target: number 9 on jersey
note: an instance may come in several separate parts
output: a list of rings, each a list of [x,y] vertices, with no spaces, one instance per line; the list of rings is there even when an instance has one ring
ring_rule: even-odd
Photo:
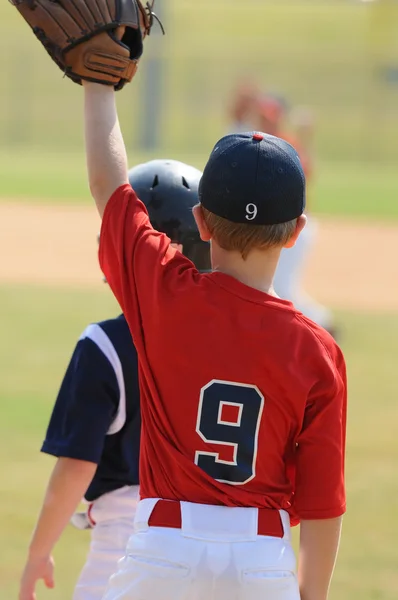
[[[264,404],[264,397],[256,386],[225,381],[213,380],[201,389],[196,430],[203,441],[210,445],[215,446],[229,447],[232,451],[232,460],[221,459],[222,447],[219,452],[213,448],[208,451],[196,451],[195,458],[195,463],[215,480],[233,485],[242,485],[253,479],[256,474],[256,463],[259,428]]]

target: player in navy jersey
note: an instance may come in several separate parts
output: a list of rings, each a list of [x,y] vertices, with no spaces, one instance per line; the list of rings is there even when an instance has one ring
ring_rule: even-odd
[[[51,417],[42,451],[58,458],[49,482],[42,510],[30,545],[28,559],[22,577],[19,600],[35,600],[35,584],[41,578],[48,587],[54,587],[53,562],[49,557],[56,542],[70,520],[79,528],[92,528],[92,539],[88,557],[75,589],[73,600],[99,600],[102,596],[109,577],[116,569],[116,563],[125,553],[126,544],[133,530],[133,519],[139,491],[139,475],[140,415],[137,355],[124,315],[115,318],[89,325],[79,339],[64,377]],[[146,205],[152,222],[157,229],[166,233],[177,247],[194,262],[199,270],[205,271],[210,268],[209,245],[200,239],[191,210],[198,201],[198,186],[201,173],[192,167],[179,162],[157,160],[130,169],[130,181]],[[88,507],[87,512],[73,514],[83,495]]]

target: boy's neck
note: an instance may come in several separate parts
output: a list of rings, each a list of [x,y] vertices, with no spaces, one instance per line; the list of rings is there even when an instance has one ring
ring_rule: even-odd
[[[273,288],[273,280],[281,250],[280,248],[274,248],[267,250],[252,250],[245,261],[239,252],[231,251],[225,251],[212,241],[212,250],[211,250],[213,270],[226,274],[236,279],[245,285],[270,295],[277,296]]]

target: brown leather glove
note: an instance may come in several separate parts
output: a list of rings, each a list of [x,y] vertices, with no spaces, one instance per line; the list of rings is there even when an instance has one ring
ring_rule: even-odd
[[[68,78],[79,84],[84,80],[114,86],[117,90],[121,88],[134,77],[143,49],[143,40],[150,32],[155,15],[152,10],[154,0],[144,7],[140,0],[10,0],[28,23],[51,57]]]

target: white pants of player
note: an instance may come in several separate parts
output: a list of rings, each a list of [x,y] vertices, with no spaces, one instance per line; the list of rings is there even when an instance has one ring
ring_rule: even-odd
[[[331,312],[325,307],[318,303],[301,289],[303,269],[309,252],[313,244],[317,228],[316,223],[310,216],[306,226],[300,235],[294,247],[282,250],[278,266],[275,274],[274,283],[274,288],[277,294],[282,298],[291,301],[298,310],[319,325],[327,329],[331,327],[333,320]]]
[[[118,561],[125,556],[127,543],[134,529],[134,517],[139,495],[139,490],[138,486],[122,488],[101,497],[93,503],[90,514],[96,525],[91,531],[91,543],[86,562],[81,573],[74,592],[73,600],[101,600],[110,577],[117,569]]]
[[[111,578],[103,600],[300,600],[298,585],[295,573],[296,565],[294,552],[291,545],[288,513],[281,511],[284,528],[284,539],[257,535],[257,509],[245,508],[234,508],[186,503],[181,503],[182,529],[148,527],[148,520],[158,499],[148,499],[139,502],[135,520],[135,531],[128,543],[126,557],[119,563],[117,572]]]

